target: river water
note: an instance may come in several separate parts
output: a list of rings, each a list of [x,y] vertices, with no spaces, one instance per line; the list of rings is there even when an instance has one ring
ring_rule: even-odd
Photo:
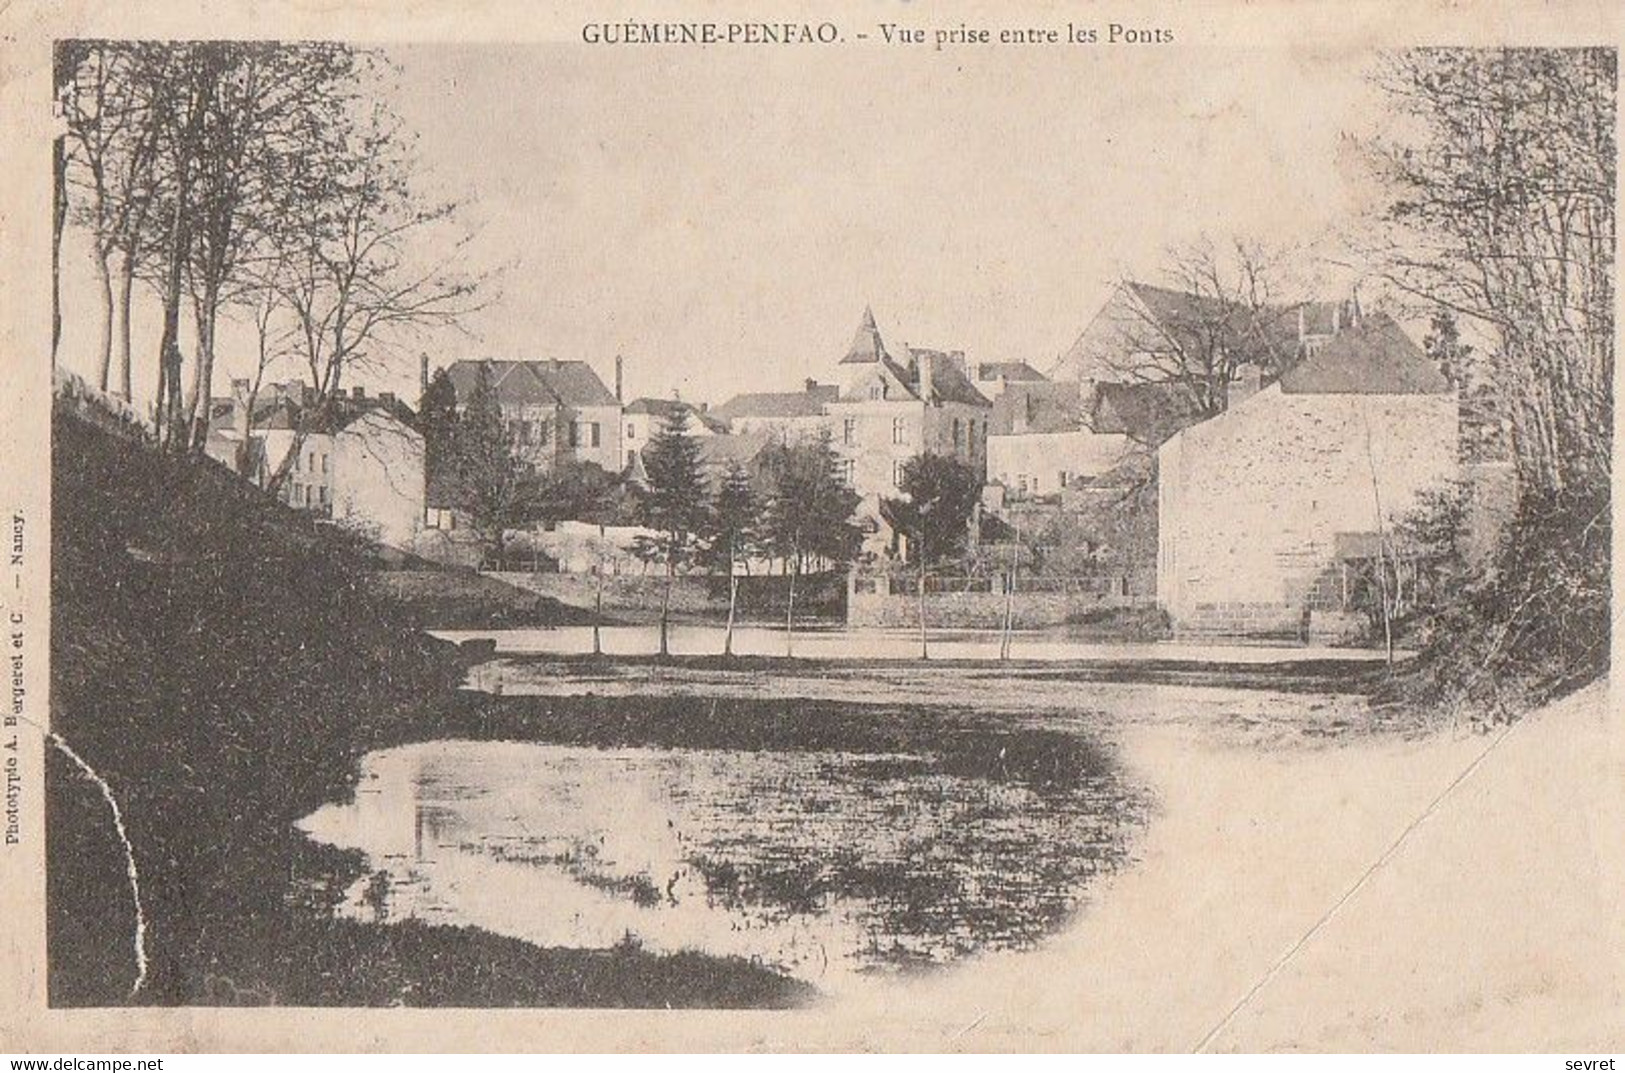
[[[843,993],[899,971],[952,964],[983,950],[1029,948],[1063,923],[1085,897],[1092,879],[1121,865],[1138,799],[1112,772],[1079,760],[1060,781],[994,777],[961,762],[944,762],[927,748],[903,753],[615,748],[449,740],[388,749],[365,756],[354,801],[325,806],[299,823],[317,841],[364,852],[372,870],[349,890],[338,912],[357,919],[471,925],[545,946],[603,949],[630,942],[657,953],[687,950],[748,959],[812,983],[827,993]]]

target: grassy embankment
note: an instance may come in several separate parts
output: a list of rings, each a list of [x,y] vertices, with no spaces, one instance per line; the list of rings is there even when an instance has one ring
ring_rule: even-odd
[[[381,926],[335,920],[326,908],[363,865],[357,857],[321,850],[293,831],[294,820],[349,791],[360,754],[385,745],[446,735],[477,736],[479,725],[450,726],[465,660],[412,629],[414,614],[368,590],[367,572],[380,565],[330,531],[278,506],[213,466],[169,463],[138,443],[59,413],[53,433],[53,728],[102,775],[120,800],[137,861],[147,922],[148,978],[134,1001],[157,1003],[544,1005],[783,1005],[803,998],[800,985],[752,965],[691,954],[657,956],[629,946],[611,951],[544,949],[477,931],[412,924]],[[121,852],[97,788],[53,752],[47,771],[49,987],[53,1005],[112,1005],[130,1000],[135,919]]]

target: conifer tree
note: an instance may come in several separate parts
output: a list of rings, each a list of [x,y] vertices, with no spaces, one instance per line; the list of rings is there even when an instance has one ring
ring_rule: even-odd
[[[638,494],[637,513],[640,524],[654,531],[653,535],[639,537],[634,544],[633,552],[646,562],[658,562],[665,568],[666,580],[660,619],[660,655],[669,656],[669,615],[672,591],[677,570],[693,558],[699,534],[705,530],[708,520],[709,496],[702,470],[698,443],[689,432],[687,411],[677,408],[653,436],[642,458],[648,481]]]

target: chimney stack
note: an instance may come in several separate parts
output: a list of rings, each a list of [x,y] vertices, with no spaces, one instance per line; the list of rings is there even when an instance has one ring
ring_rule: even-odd
[[[928,353],[918,355],[918,377],[919,391],[922,401],[930,404],[933,388],[933,355]]]
[[[1249,362],[1240,366],[1236,371],[1235,377],[1226,386],[1226,407],[1233,407],[1258,392],[1262,386],[1262,370],[1257,364]]]
[[[359,401],[365,399],[365,393],[363,385],[354,385],[351,390],[351,396],[353,400]]]
[[[623,359],[622,355],[617,354],[615,360],[615,397],[618,402],[624,402],[623,385]]]
[[[807,393],[812,393],[818,388],[819,384],[815,378],[806,378],[804,382],[804,388]]]

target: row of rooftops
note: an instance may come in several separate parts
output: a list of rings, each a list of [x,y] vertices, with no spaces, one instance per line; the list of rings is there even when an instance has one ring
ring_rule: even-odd
[[[1157,443],[1199,417],[1191,392],[1175,383],[1090,383],[1051,379],[1024,361],[968,363],[964,353],[901,345],[895,355],[882,338],[871,309],[866,307],[847,353],[839,360],[854,384],[881,384],[885,399],[956,403],[989,408],[991,435],[1088,428]],[[1236,330],[1267,334],[1267,352],[1280,356],[1273,381],[1287,394],[1411,394],[1449,391],[1443,375],[1394,321],[1384,314],[1363,314],[1356,299],[1271,307]],[[483,365],[503,405],[614,409],[664,419],[682,409],[715,434],[744,419],[787,420],[821,417],[832,404],[865,400],[834,385],[806,379],[800,391],[743,393],[714,408],[675,399],[638,398],[624,405],[619,401],[620,359],[613,392],[584,360],[457,360],[446,369],[458,394],[466,398],[474,389]],[[1140,283],[1123,285],[1171,341],[1215,319],[1215,299]],[[291,382],[265,387],[255,402],[254,426],[260,429],[293,428],[315,396],[309,386]],[[334,402],[323,419],[333,432],[363,413],[382,409],[410,423],[413,411],[388,391],[369,398],[358,386]],[[213,400],[213,419],[226,422],[247,393],[247,381],[235,381],[232,398]]]

